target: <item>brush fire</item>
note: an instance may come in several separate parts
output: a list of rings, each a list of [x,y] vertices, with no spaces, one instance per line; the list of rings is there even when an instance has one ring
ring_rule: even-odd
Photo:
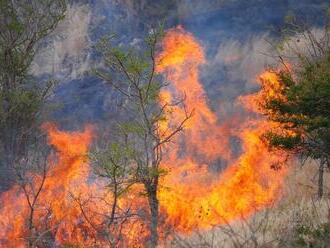
[[[185,124],[182,132],[175,136],[173,141],[166,144],[161,166],[162,170],[167,171],[160,178],[157,195],[159,203],[159,245],[168,244],[174,234],[189,235],[198,230],[207,230],[215,226],[238,221],[273,205],[281,198],[282,187],[289,168],[281,165],[286,161],[287,157],[279,152],[270,151],[262,138],[263,131],[274,128],[274,124],[257,115],[261,100],[270,95],[276,94],[281,86],[276,75],[269,71],[263,73],[259,80],[264,87],[258,93],[238,98],[236,104],[241,104],[252,114],[228,119],[221,119],[209,105],[207,95],[199,77],[200,67],[208,63],[201,42],[180,26],[166,31],[156,58],[156,72],[162,75],[169,83],[168,87],[160,92],[159,102],[168,103],[179,95],[185,95],[185,106],[177,105],[169,108],[160,128],[164,134],[183,118],[187,111],[192,111],[192,116]],[[92,123],[79,131],[69,131],[61,130],[53,123],[45,123],[42,128],[46,134],[48,144],[55,151],[49,155],[45,164],[44,174],[37,172],[29,172],[30,182],[22,181],[6,192],[1,193],[0,220],[0,247],[16,248],[25,247],[120,247],[144,247],[149,238],[148,219],[148,203],[141,185],[135,184],[117,199],[107,190],[106,182],[93,176],[89,154],[92,144],[97,138],[97,125]],[[112,216],[112,203],[115,199],[118,205],[117,211],[122,215]],[[231,143],[233,139],[239,140],[240,152],[234,151]]]

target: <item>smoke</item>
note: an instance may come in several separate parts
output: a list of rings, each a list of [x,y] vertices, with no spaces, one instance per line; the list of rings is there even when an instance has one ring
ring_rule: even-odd
[[[324,53],[322,49],[326,48],[327,49],[329,45],[328,43],[329,35],[329,30],[316,27],[314,27],[301,33],[298,33],[287,38],[287,39],[280,47],[280,53],[283,54],[284,59],[290,63],[290,64],[294,64],[299,61],[300,54],[301,55],[305,56],[310,59],[316,58]]]
[[[229,38],[223,39],[218,46],[212,48],[206,42],[205,50],[214,50],[214,53],[208,55],[208,61],[202,68],[200,77],[208,96],[210,106],[217,114],[220,120],[234,118],[238,121],[237,116],[243,117],[246,113],[237,99],[239,96],[253,92],[257,90],[259,86],[258,81],[258,75],[268,66],[273,65],[276,61],[275,57],[271,53],[270,37],[269,33],[265,32],[264,33],[252,35],[244,40]],[[205,44],[203,40],[201,41]]]
[[[255,92],[259,87],[258,80],[259,75],[267,68],[278,68],[280,62],[279,55],[288,63],[298,68],[296,63],[299,62],[298,54],[303,54],[312,59],[315,55],[315,51],[312,48],[310,34],[312,39],[321,41],[326,37],[325,31],[316,26],[310,28],[310,33],[303,33],[287,36],[284,42],[280,42],[277,37],[272,36],[269,32],[257,33],[243,40],[231,38],[223,40],[215,50],[215,55],[209,57],[209,63],[203,68],[202,79],[211,101],[212,106],[220,116],[225,117],[236,115],[242,110],[241,105],[237,100],[240,95]],[[318,45],[323,46],[322,41]],[[242,111],[241,115],[247,114]]]
[[[267,41],[269,36],[267,33],[255,36],[243,43],[237,40],[228,40],[220,44],[216,54],[212,62],[212,66],[218,67],[222,67],[226,72],[228,77],[233,81],[243,80],[247,82],[246,87],[249,87],[249,83],[254,83],[256,80],[256,76],[268,65],[274,62],[274,58],[271,56],[270,49],[270,45]]]
[[[91,44],[97,42],[99,38],[113,32],[117,34],[119,43],[135,45],[139,44],[150,28],[165,20],[166,28],[181,24],[188,30],[195,35],[205,48],[208,64],[203,66],[200,76],[212,109],[218,114],[227,116],[240,111],[235,101],[238,96],[257,89],[256,77],[265,65],[272,64],[272,58],[264,55],[268,53],[269,45],[266,40],[270,37],[268,31],[272,25],[280,25],[289,8],[307,6],[312,9],[311,13],[319,12],[319,6],[308,0],[293,4],[298,1],[271,1],[267,2],[252,1],[248,3],[240,0],[210,0],[206,1],[188,0],[161,0],[157,1],[147,0],[136,1],[128,0],[118,0],[84,1],[80,0],[69,7],[66,19],[60,24],[55,33],[38,54],[33,67],[34,74],[38,76],[49,74],[54,76],[61,81],[72,81],[68,84],[62,84],[58,89],[58,101],[65,104],[65,110],[59,110],[57,117],[70,120],[72,111],[76,109],[76,115],[81,121],[95,119],[108,115],[109,109],[115,105],[112,100],[108,101],[110,90],[105,88],[100,80],[90,77],[85,77],[84,73],[91,67],[98,63],[98,59],[90,48]],[[80,79],[75,81],[71,79]],[[81,106],[85,107],[83,111]]]
[[[76,4],[68,7],[65,19],[58,26],[52,35],[49,41],[46,42],[41,48],[34,61],[32,72],[34,75],[39,76],[46,74],[56,75],[56,77],[73,79],[79,77],[90,68],[90,54],[89,49],[91,41],[89,34],[91,19],[91,11],[89,5],[80,5]]]
[[[178,2],[177,6],[178,10],[178,14],[180,18],[188,18],[192,15],[200,15],[207,14],[222,8],[227,4],[234,3],[232,2],[237,2],[237,0],[212,0],[208,1],[188,0],[184,0],[180,1],[176,1]]]

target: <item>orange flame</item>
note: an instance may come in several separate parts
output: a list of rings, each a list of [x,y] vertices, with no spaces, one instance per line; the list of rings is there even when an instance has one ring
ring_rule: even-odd
[[[48,214],[47,225],[54,240],[60,243],[65,243],[66,240],[74,240],[72,236],[79,227],[78,223],[80,211],[74,206],[69,196],[70,191],[74,192],[78,190],[78,186],[85,183],[88,173],[88,167],[86,166],[85,159],[92,136],[91,127],[87,127],[84,132],[64,132],[60,131],[52,124],[45,124],[44,128],[48,133],[48,144],[54,146],[57,152],[57,161],[49,160],[49,171],[40,195],[34,218],[37,227],[43,216]],[[29,214],[29,210],[26,198],[22,191],[22,187],[14,186],[10,191],[6,192],[1,195],[1,202],[7,203],[0,211],[1,220],[0,221],[0,247],[25,247],[25,242],[32,234],[27,232],[27,217]],[[33,184],[39,185],[41,179],[38,175],[34,180]]]
[[[266,128],[272,128],[272,124],[266,121],[256,120],[248,120],[236,130],[228,125],[228,121],[220,121],[208,105],[208,100],[204,89],[199,80],[199,69],[206,61],[203,48],[195,38],[181,27],[167,31],[163,41],[162,50],[157,57],[157,73],[163,73],[172,84],[172,88],[161,92],[160,103],[169,103],[184,96],[185,106],[171,106],[165,119],[159,127],[166,133],[185,116],[187,112],[193,111],[193,116],[186,124],[185,131],[166,147],[166,155],[161,166],[170,172],[161,179],[158,195],[163,222],[160,229],[170,228],[182,233],[188,233],[196,229],[209,227],[246,217],[270,205],[278,199],[287,169],[273,170],[272,165],[282,163],[285,159],[284,155],[271,153],[260,139],[260,136]],[[42,227],[46,225],[47,233],[58,246],[71,243],[87,246],[92,245],[107,246],[97,229],[104,226],[105,216],[109,210],[107,203],[112,201],[111,194],[104,189],[104,185],[89,181],[90,171],[87,158],[87,154],[92,137],[92,128],[88,125],[83,132],[64,132],[57,129],[55,125],[47,123],[42,127],[48,132],[48,144],[54,147],[57,153],[56,161],[51,155],[48,160],[49,171],[38,201],[38,207],[34,217],[34,232],[43,233]],[[16,185],[9,191],[2,194],[0,200],[6,203],[0,210],[0,247],[26,247],[26,238],[32,234],[27,231],[27,220],[29,213],[29,207],[21,187]],[[126,247],[141,247],[148,235],[144,221],[136,218],[128,220],[123,229],[122,243]],[[137,185],[118,202],[121,211],[130,208],[136,212],[142,209],[146,213],[147,206],[146,199],[140,196],[141,185]],[[250,106],[254,106],[257,99],[270,95],[273,89],[279,86],[273,74],[265,73],[262,77],[263,82],[270,81],[269,92],[265,91],[242,98]],[[232,137],[240,138],[241,142],[241,151],[238,157],[230,150]],[[219,175],[212,166],[220,161],[228,166]],[[81,197],[84,201],[85,213],[76,203],[73,197]],[[37,186],[43,178],[37,175],[34,182]],[[86,215],[89,220],[86,224]]]
[[[194,37],[182,28],[182,26],[168,31],[163,41],[163,50],[158,57],[158,71],[164,73],[174,87],[173,92],[164,92],[163,101],[172,99],[174,94],[184,94],[186,98],[187,109],[195,109],[194,115],[187,126],[184,136],[185,150],[185,157],[179,156],[179,147],[172,148],[168,160],[164,162],[163,166],[169,169],[170,173],[163,179],[163,186],[159,193],[160,204],[167,216],[167,221],[178,230],[184,233],[192,231],[197,228],[206,228],[247,216],[273,203],[278,197],[286,170],[275,171],[270,167],[285,158],[270,153],[259,137],[264,129],[268,127],[268,123],[260,121],[249,121],[236,132],[226,129],[224,125],[219,125],[216,116],[208,106],[205,92],[199,80],[199,66],[206,62],[202,47]],[[232,159],[229,142],[231,135],[239,137],[242,143],[242,153],[237,160]],[[210,171],[210,164],[220,158],[227,160],[229,165],[221,175],[216,175]],[[181,118],[183,109],[176,109],[175,113],[174,122]],[[201,163],[197,155],[203,155],[207,159]],[[181,111],[181,115],[176,113]]]
[[[253,112],[259,113],[263,113],[265,111],[264,107],[265,103],[269,101],[270,99],[274,99],[285,100],[282,92],[285,88],[283,84],[280,80],[278,75],[276,71],[267,70],[259,75],[259,81],[261,85],[261,90],[254,94],[249,95],[240,97],[239,100],[244,104],[245,108]]]
[[[186,153],[190,155],[197,152],[199,155],[203,156],[209,160],[213,160],[220,156],[228,160],[231,156],[230,150],[228,149],[229,143],[228,137],[224,126],[217,125],[217,117],[208,106],[206,93],[199,81],[199,66],[205,63],[205,58],[203,50],[200,45],[192,35],[184,31],[182,27],[177,27],[179,28],[168,31],[163,41],[163,50],[157,58],[157,66],[156,70],[160,73],[166,73],[167,79],[171,81],[177,94],[184,98],[186,109],[175,108],[172,112],[171,119],[175,121],[180,121],[184,116],[186,111],[193,111],[194,117],[189,120],[185,127],[185,137],[189,137],[189,142],[185,145]],[[167,95],[168,100],[172,99],[170,92],[163,91],[161,95]],[[219,140],[221,140],[223,145],[219,146]]]

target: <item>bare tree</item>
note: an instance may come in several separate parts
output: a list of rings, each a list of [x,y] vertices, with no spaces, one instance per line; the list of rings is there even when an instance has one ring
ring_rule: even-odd
[[[96,193],[86,198],[82,196],[76,196],[72,194],[73,198],[78,205],[85,220],[96,234],[97,233],[101,238],[99,240],[106,240],[110,247],[116,247],[124,242],[123,228],[133,218],[137,218],[136,214],[132,213],[130,206],[125,206],[125,208],[119,207],[118,203],[121,197],[124,197],[126,192],[128,192],[131,186],[138,182],[137,181],[131,167],[128,165],[132,154],[130,150],[128,150],[126,145],[123,145],[118,142],[109,144],[104,149],[98,148],[90,154],[90,161],[93,166],[95,174],[100,178],[99,182],[102,187],[103,185],[106,191],[100,190],[101,194],[99,197]],[[100,212],[93,210],[94,203],[95,204],[105,207],[104,211]],[[95,216],[101,217],[95,219]]]
[[[30,152],[16,164],[14,168],[16,175],[19,188],[22,191],[28,207],[26,235],[27,248],[38,247],[43,240],[43,238],[50,230],[41,224],[43,220],[46,221],[49,211],[42,202],[39,201],[43,190],[50,170],[51,170],[49,160],[50,157],[49,152],[49,148],[41,142],[39,142],[38,146],[34,146],[33,152]]]

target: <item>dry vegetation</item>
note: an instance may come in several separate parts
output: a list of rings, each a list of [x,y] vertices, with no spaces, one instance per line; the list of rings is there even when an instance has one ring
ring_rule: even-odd
[[[325,195],[320,201],[317,197],[317,169],[313,161],[308,161],[302,168],[298,165],[292,166],[292,172],[287,179],[285,190],[281,201],[249,218],[222,226],[217,226],[206,232],[196,232],[187,238],[177,235],[173,241],[174,247],[190,248],[191,247],[277,247],[329,247],[330,243],[330,188],[329,173],[325,173]]]
[[[251,117],[220,118],[210,106],[207,92],[199,78],[200,67],[208,62],[203,46],[196,37],[181,26],[164,31],[162,26],[151,30],[145,40],[144,47],[119,45],[112,35],[102,38],[93,49],[103,58],[100,67],[92,70],[94,76],[109,84],[120,97],[118,104],[119,118],[114,118],[116,123],[103,141],[97,134],[103,132],[96,122],[86,126],[84,131],[62,131],[47,119],[53,108],[52,102],[57,82],[51,78],[44,81],[31,75],[31,67],[34,74],[42,75],[47,71],[34,60],[41,46],[41,42],[58,29],[65,32],[64,42],[54,42],[56,58],[50,71],[60,73],[68,58],[75,60],[72,68],[73,78],[86,70],[88,61],[89,25],[92,19],[89,8],[67,8],[66,0],[0,0],[0,36],[0,202],[0,248],[92,247],[272,247],[330,247],[330,186],[323,182],[329,182],[329,174],[323,171],[330,168],[330,69],[330,26],[326,25],[324,34],[321,38],[293,23],[285,38],[294,37],[293,45],[300,43],[294,34],[301,33],[301,39],[307,39],[307,51],[293,47],[285,40],[279,51],[279,61],[284,69],[266,71],[260,75],[260,92],[238,97]],[[140,4],[126,0],[126,4],[133,17],[146,11],[151,20],[168,15],[168,5],[179,2],[172,0],[163,5],[156,1],[144,0]],[[285,53],[285,43],[297,58],[297,69],[295,64],[288,65],[280,52]],[[190,15],[189,4],[178,7],[179,16]],[[212,170],[212,165],[225,161],[228,166],[222,171]],[[299,161],[286,163],[296,156],[307,159],[302,167]],[[233,138],[241,145],[240,152],[235,152]],[[93,150],[95,140],[105,145]],[[78,31],[70,24],[80,21]],[[210,9],[203,3],[202,13]],[[222,4],[223,0],[213,0],[214,4]]]

